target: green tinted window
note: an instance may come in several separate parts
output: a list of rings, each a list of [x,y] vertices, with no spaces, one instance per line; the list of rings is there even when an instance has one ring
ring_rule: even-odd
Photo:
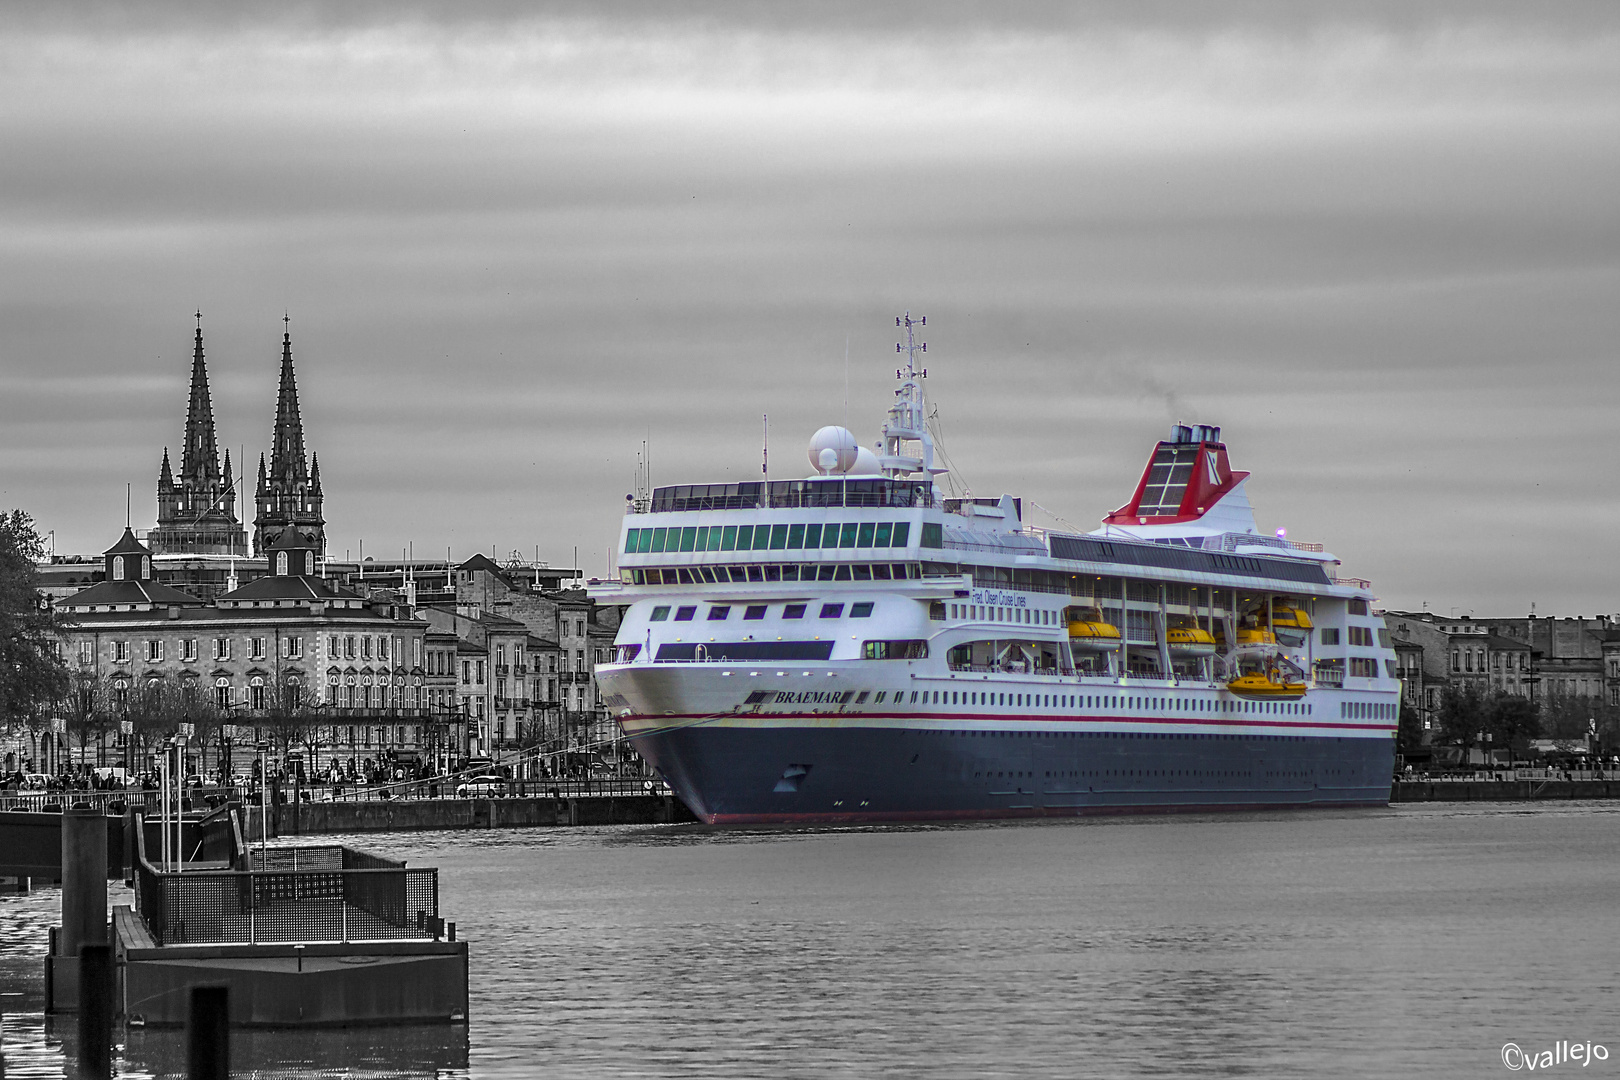
[[[623,553],[635,553],[641,530],[637,529],[631,529],[627,531]]]
[[[942,548],[942,525],[938,523],[922,523],[921,547]]]
[[[664,551],[667,531],[665,528],[658,528],[653,531],[653,544],[651,550],[655,553]]]
[[[805,527],[804,547],[808,549],[820,548],[821,544],[822,525],[818,524],[810,524]]]
[[[904,547],[908,545],[909,527],[909,522],[898,522],[894,524],[892,539],[892,546],[897,547]]]
[[[722,527],[718,526],[714,526],[709,529],[707,544],[707,550],[712,551],[720,550],[722,535]]]
[[[697,537],[695,546],[695,550],[702,551],[707,549],[707,535],[709,531],[709,527],[703,526],[697,528]]]
[[[879,547],[889,547],[892,527],[891,523],[884,522],[877,525],[874,546]]]
[[[680,545],[679,551],[688,552],[694,550],[696,531],[696,527],[686,527],[681,530]]]
[[[859,525],[857,547],[868,548],[873,546],[875,523],[871,522],[864,522]]]
[[[770,549],[775,550],[784,549],[787,545],[789,527],[785,525],[775,525],[771,527]]]
[[[768,548],[770,537],[770,527],[765,525],[755,525],[754,534],[753,550],[762,550]]]
[[[857,523],[850,522],[842,525],[839,539],[838,548],[851,548],[855,546],[858,528]]]
[[[787,547],[790,549],[801,549],[804,545],[805,525],[797,524],[790,527],[788,536]]]
[[[728,525],[723,527],[723,537],[721,546],[721,550],[729,551],[734,550],[736,545],[737,533],[737,526]]]
[[[738,527],[737,542],[737,550],[749,550],[752,546],[753,526],[748,525]],[[728,535],[730,530],[728,526]]]

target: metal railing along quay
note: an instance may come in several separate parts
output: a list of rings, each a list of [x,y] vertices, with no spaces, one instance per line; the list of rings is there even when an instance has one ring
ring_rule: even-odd
[[[481,782],[475,777],[460,776],[371,786],[341,787],[319,793],[314,797],[320,801],[353,802],[499,797],[568,799],[598,797],[668,796],[674,792],[660,780],[648,778],[558,779],[513,779],[496,782]]]

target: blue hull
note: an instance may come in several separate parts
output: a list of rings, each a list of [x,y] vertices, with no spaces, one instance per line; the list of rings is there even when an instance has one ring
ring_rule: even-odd
[[[631,737],[635,749],[656,766],[698,819],[714,824],[946,819],[1301,807],[1386,805],[1390,796],[1394,740],[1386,737],[1025,730],[942,730],[911,727],[742,727],[700,723]]]

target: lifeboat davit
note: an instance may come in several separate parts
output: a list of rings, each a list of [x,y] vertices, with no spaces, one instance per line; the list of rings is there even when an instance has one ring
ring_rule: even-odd
[[[1308,688],[1306,682],[1287,682],[1278,672],[1274,671],[1269,674],[1255,673],[1241,675],[1227,683],[1227,689],[1236,696],[1250,699],[1292,701],[1304,697]]]
[[[1208,631],[1195,627],[1173,627],[1166,631],[1166,643],[1172,656],[1177,657],[1205,657],[1213,655],[1216,651],[1216,643],[1214,638]]]
[[[1069,622],[1068,629],[1071,649],[1093,652],[1110,652],[1119,649],[1122,639],[1119,629],[1103,620],[1095,611],[1088,611]]]
[[[1301,609],[1290,607],[1274,607],[1270,617],[1270,628],[1278,642],[1289,648],[1298,648],[1303,646],[1310,635],[1313,625],[1309,615]]]

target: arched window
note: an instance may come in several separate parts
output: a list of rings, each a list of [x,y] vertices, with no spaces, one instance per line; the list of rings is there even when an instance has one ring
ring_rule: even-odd
[[[276,553],[276,570],[275,572],[277,576],[287,576],[288,572],[288,555],[285,551]]]
[[[286,680],[286,691],[287,705],[292,708],[297,708],[301,703],[302,690],[301,685],[301,679],[297,676],[289,676]]]
[[[112,561],[112,576],[114,581],[119,581],[124,579],[124,557],[121,555],[114,555]]]
[[[315,574],[315,557],[313,551],[306,551],[304,563],[305,564],[304,575],[313,577]]]
[[[114,693],[114,701],[117,708],[121,710],[127,708],[128,698],[128,682],[122,679],[118,679],[113,683]]]
[[[232,703],[230,679],[221,676],[215,683],[215,692],[216,704],[223,709],[229,709]]]
[[[266,690],[264,681],[262,677],[254,676],[251,681],[249,688],[249,707],[254,710],[264,710],[266,706]]]

